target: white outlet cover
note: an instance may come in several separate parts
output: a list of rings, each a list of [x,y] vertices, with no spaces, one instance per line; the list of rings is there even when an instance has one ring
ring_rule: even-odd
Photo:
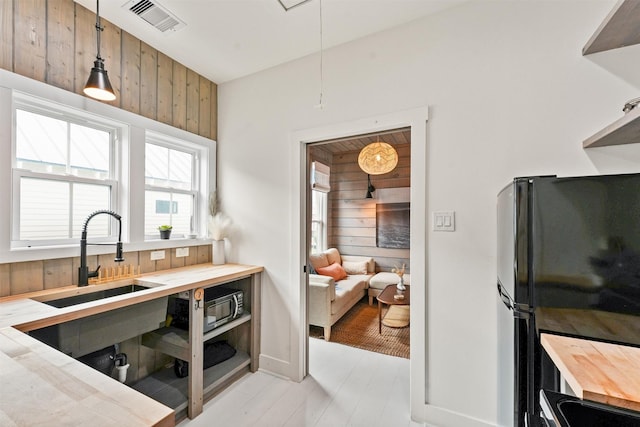
[[[189,255],[189,248],[187,247],[183,247],[185,248],[176,248],[176,257],[185,257]]]
[[[165,259],[165,251],[163,250],[160,250],[156,251],[152,251],[150,255],[150,257],[152,261],[156,260],[160,260]]]

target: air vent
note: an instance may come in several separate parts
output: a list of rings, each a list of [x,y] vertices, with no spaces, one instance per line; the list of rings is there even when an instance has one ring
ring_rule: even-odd
[[[186,26],[186,24],[162,6],[156,2],[152,2],[147,0],[131,0],[122,6],[135,14],[157,29],[164,33],[168,31],[176,31]]]

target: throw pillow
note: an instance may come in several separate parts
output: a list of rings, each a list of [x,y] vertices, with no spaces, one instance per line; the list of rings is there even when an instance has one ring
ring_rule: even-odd
[[[367,274],[367,261],[356,262],[352,261],[343,261],[342,266],[347,274]]]
[[[320,267],[316,268],[317,273],[327,276],[331,277],[336,281],[344,279],[347,277],[347,274],[341,265],[337,263],[334,263],[326,267]]]

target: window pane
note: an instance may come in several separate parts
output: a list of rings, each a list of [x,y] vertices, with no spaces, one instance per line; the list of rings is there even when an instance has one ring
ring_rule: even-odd
[[[311,253],[318,253],[322,251],[321,244],[321,225],[317,222],[311,222]]]
[[[311,231],[311,238],[310,247],[311,253],[315,253],[323,251],[327,249],[326,235],[327,229],[327,206],[328,194],[324,192],[314,190],[312,193],[312,203],[311,212],[312,216]]]
[[[152,144],[147,143],[145,147],[145,170],[146,184],[149,185],[168,187],[167,183],[169,176],[168,172],[169,168],[169,149],[167,148]]]
[[[165,224],[169,225],[171,220],[171,214],[169,210],[157,212],[156,207],[159,203],[166,202],[170,203],[170,193],[151,191],[145,191],[145,235],[151,235],[158,234],[158,226]]]
[[[178,189],[185,190],[192,190],[192,168],[194,156],[190,153],[163,147],[153,144],[147,142],[145,150],[145,183],[152,186]]]
[[[80,238],[82,227],[89,214],[100,209],[109,209],[110,203],[110,187],[106,186],[74,183],[22,177],[20,181],[20,240],[36,240]],[[104,237],[110,234],[110,217],[106,215],[100,215],[91,220],[89,229],[91,237]],[[73,207],[71,212],[69,208],[71,199]]]
[[[71,154],[70,159],[71,173],[78,176],[100,179],[109,179],[110,157],[110,136],[109,132],[74,124],[70,124],[70,147]]]
[[[72,234],[74,238],[80,238],[83,225],[87,217],[93,212],[97,210],[110,209],[110,186],[74,183],[73,186],[73,219]],[[97,215],[91,219],[88,229],[88,236],[93,237],[105,237],[110,235],[110,228],[109,228],[111,216],[107,215]]]
[[[178,189],[191,190],[192,174],[192,161],[193,157],[191,154],[175,150],[170,150],[170,176],[171,186]]]
[[[191,226],[193,214],[193,207],[194,201],[192,196],[187,194],[173,194],[173,200],[177,205],[177,212],[172,215],[172,219],[173,233],[184,235],[191,233]]]
[[[64,182],[27,178],[20,178],[20,222],[19,227],[21,240],[57,239],[70,238],[69,225],[69,201],[70,197],[69,184]],[[43,213],[46,213],[46,220],[43,220]]]
[[[17,167],[37,171],[52,173],[65,173],[67,160],[67,123],[61,120],[17,109],[16,114],[17,125],[16,132],[16,159]]]
[[[165,224],[173,226],[172,232],[172,236],[189,234],[191,230],[194,200],[193,196],[184,194],[178,194],[169,192],[145,191],[145,235],[158,235],[158,227]]]

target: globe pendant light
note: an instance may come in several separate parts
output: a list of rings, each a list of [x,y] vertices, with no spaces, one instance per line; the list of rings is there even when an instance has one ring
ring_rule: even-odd
[[[358,163],[361,169],[368,174],[368,184],[366,198],[372,198],[372,193],[376,188],[371,184],[370,175],[381,175],[392,171],[397,166],[398,160],[398,155],[395,149],[390,144],[383,142],[379,142],[379,136],[377,141],[366,146],[360,151],[358,158]]]
[[[378,141],[367,145],[360,152],[358,158],[358,164],[363,171],[371,175],[379,175],[387,173],[391,171],[397,166],[398,160],[398,156],[396,151],[390,144]]]
[[[95,25],[97,33],[97,53],[94,65],[91,69],[90,75],[84,88],[83,91],[89,97],[103,101],[112,101],[116,99],[116,97],[108,78],[107,72],[104,67],[104,61],[100,54],[100,34],[103,29],[100,24],[99,5],[99,0],[96,0],[96,25]]]

